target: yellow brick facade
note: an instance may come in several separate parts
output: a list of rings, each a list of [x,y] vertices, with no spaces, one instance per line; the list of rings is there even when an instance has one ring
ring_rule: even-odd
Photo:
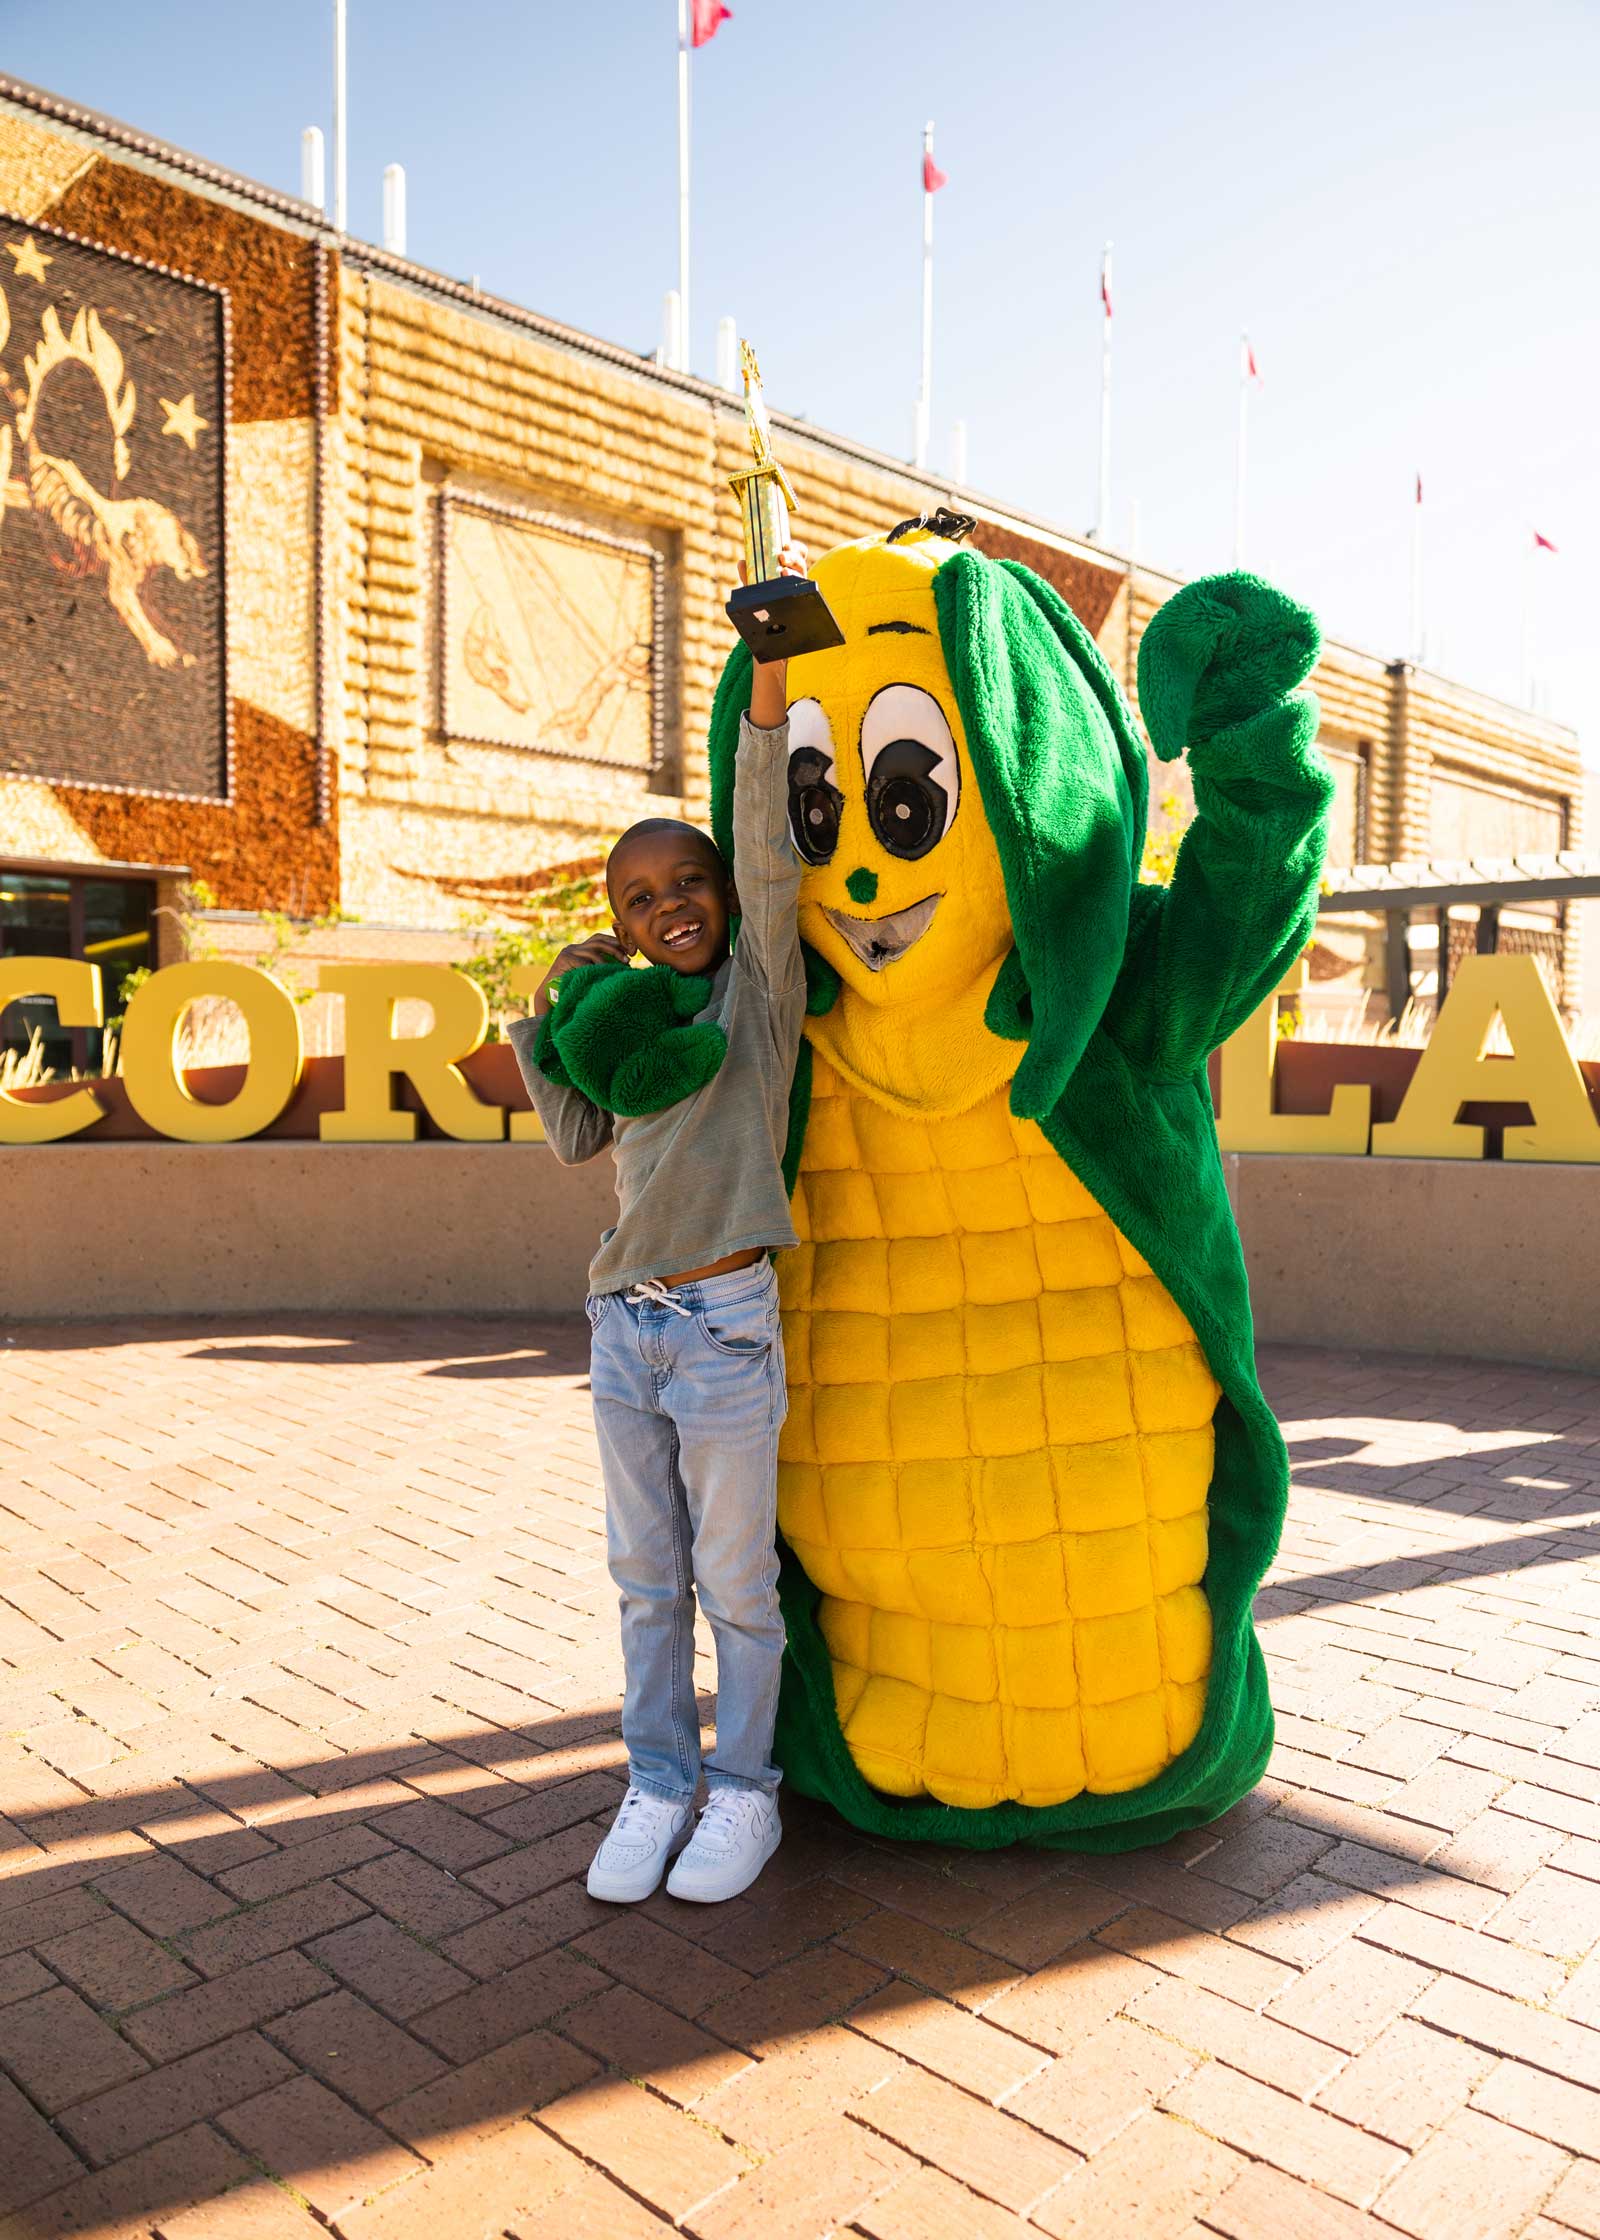
[[[346,266],[341,290],[337,580],[338,756],[345,802],[343,894],[347,908],[388,918],[429,908],[425,870],[489,877],[568,859],[630,818],[656,807],[705,814],[704,742],[715,683],[730,638],[722,603],[739,563],[738,516],[726,479],[748,456],[741,409],[706,387],[616,367],[389,274]],[[633,773],[450,741],[439,732],[428,648],[436,566],[432,502],[443,489],[471,489],[653,540],[667,559],[672,643],[655,649],[666,671],[665,766],[654,785]],[[803,501],[802,533],[820,550],[922,509],[937,495],[927,484],[791,438],[784,452]]]

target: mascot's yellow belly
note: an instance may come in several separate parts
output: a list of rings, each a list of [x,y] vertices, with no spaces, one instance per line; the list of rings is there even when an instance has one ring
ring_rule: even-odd
[[[901,1116],[849,1086],[818,1053],[794,1211],[801,1247],[779,1258],[791,1398],[778,1475],[780,1527],[822,1595],[819,1622],[831,1656],[840,1723],[859,1772],[876,1790],[974,1808],[1011,1800],[1035,1806],[1146,1785],[1194,1739],[1203,1714],[1212,1629],[1203,1589],[1217,1385],[1191,1327],[1170,1295],[1033,1123],[1010,1114],[1005,1086],[956,1117]]]

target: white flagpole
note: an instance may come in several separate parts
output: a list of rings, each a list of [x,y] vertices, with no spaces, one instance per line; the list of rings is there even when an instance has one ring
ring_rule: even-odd
[[[716,379],[718,387],[735,394],[742,390],[737,319],[729,314],[718,320],[716,332]]]
[[[689,371],[690,298],[689,285],[690,247],[689,34],[689,0],[678,0],[678,90],[679,258],[679,355],[676,370]]]
[[[681,307],[677,290],[671,288],[663,295],[661,337],[655,361],[657,365],[669,370],[679,370],[682,357],[681,320]]]
[[[1527,527],[1524,532],[1521,589],[1521,621],[1520,642],[1521,698],[1524,705],[1531,710],[1533,706],[1533,565],[1537,552],[1532,529]]]
[[[1108,241],[1103,252],[1101,287],[1103,309],[1102,334],[1100,438],[1098,496],[1095,541],[1103,544],[1110,535],[1111,511],[1111,368],[1112,364],[1111,245]]]
[[[301,199],[326,215],[326,172],[324,135],[320,127],[310,126],[303,130],[301,137]]]
[[[1423,503],[1421,476],[1416,477],[1411,544],[1411,608],[1410,653],[1413,666],[1421,667],[1425,654],[1424,605]]]
[[[383,245],[386,251],[403,256],[406,252],[407,236],[406,179],[404,167],[396,162],[385,166],[383,174]]]
[[[1244,564],[1248,402],[1249,390],[1249,343],[1247,335],[1241,337],[1240,353],[1233,566],[1240,569]]]
[[[915,419],[914,464],[920,469],[927,468],[931,423],[931,393],[933,326],[933,193],[927,184],[926,169],[933,153],[934,124],[931,120],[924,126],[924,169],[922,275],[922,325],[920,382]]]
[[[347,45],[346,0],[334,0],[334,59],[333,184],[334,196],[333,225],[341,236],[347,231]]]

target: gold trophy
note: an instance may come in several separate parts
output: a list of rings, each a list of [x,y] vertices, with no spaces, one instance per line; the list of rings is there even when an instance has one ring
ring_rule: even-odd
[[[773,453],[771,431],[763,397],[758,363],[750,343],[741,341],[741,362],[748,433],[755,464],[731,476],[729,485],[739,500],[743,523],[747,581],[727,600],[727,613],[758,664],[842,645],[845,639],[814,581],[778,574],[779,556],[789,538],[789,508],[795,504],[793,489]]]

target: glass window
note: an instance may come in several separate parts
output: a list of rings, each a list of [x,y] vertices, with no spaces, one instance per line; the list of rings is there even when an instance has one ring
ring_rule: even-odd
[[[151,881],[11,871],[0,865],[0,957],[61,956],[84,958],[102,967],[105,1014],[112,1017],[122,1009],[121,991],[128,972],[154,962],[155,885]],[[41,1036],[43,1063],[62,1075],[74,1068],[96,1070],[102,1062],[104,1037],[98,1030],[66,1029],[60,1024],[53,999],[30,995],[0,1011],[0,1046],[24,1054],[36,1032]]]
[[[1366,764],[1363,750],[1344,741],[1336,741],[1323,737],[1317,742],[1333,773],[1336,791],[1329,818],[1328,864],[1344,869],[1366,860],[1365,808]]]
[[[123,984],[130,971],[154,966],[154,888],[141,881],[86,879],[81,882],[83,929],[82,956],[101,967],[105,1018],[114,1020],[124,1010]],[[95,1031],[88,1035],[88,1063],[95,1068],[101,1061],[103,1037]]]
[[[71,881],[61,875],[12,873],[0,870],[0,956],[9,958],[22,955],[69,956],[73,955]],[[52,999],[31,995],[9,1005],[0,1014],[0,1044],[19,1053],[26,1051],[35,1032],[42,1034],[44,1063],[54,1070],[68,1070],[73,1062],[71,1033],[60,1026]]]

